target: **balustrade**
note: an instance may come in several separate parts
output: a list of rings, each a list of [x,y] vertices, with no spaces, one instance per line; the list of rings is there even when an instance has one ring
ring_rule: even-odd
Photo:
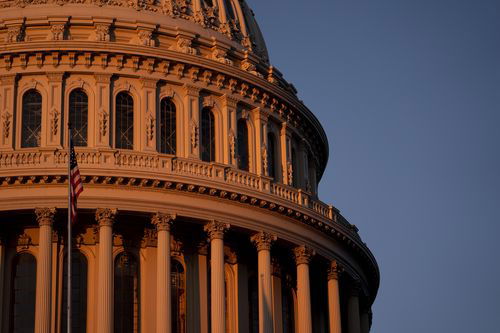
[[[262,176],[215,163],[209,163],[193,159],[181,158],[155,153],[149,153],[111,149],[77,148],[77,159],[84,176],[86,169],[107,169],[143,172],[149,176],[154,172],[154,176],[170,175],[194,177],[200,177],[215,182],[230,185],[234,185],[252,190],[270,194],[280,199],[313,211],[320,216],[334,222],[336,214],[333,207],[317,200],[313,200],[307,192],[287,185],[271,182],[268,177]],[[55,149],[32,149],[28,150],[0,152],[0,177],[22,175],[22,170],[38,167],[42,170],[50,170],[59,174],[67,167],[68,154],[67,150]]]

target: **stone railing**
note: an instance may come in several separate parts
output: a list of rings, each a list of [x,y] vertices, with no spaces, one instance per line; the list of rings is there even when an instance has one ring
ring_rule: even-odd
[[[272,182],[271,178],[257,175],[221,164],[215,163],[207,163],[199,160],[182,158],[163,154],[109,149],[99,149],[77,148],[77,159],[83,175],[86,173],[93,174],[93,170],[99,170],[104,175],[114,175],[123,172],[133,172],[135,177],[142,173],[149,177],[175,176],[186,178],[197,178],[204,181],[210,181],[234,186],[251,191],[257,191],[284,201],[312,211],[323,218],[336,222],[337,213],[334,207],[313,199],[310,193],[287,185]],[[38,168],[43,173],[60,173],[67,168],[68,154],[67,150],[51,149],[29,149],[18,151],[0,152],[0,177],[13,176],[30,176],[35,174],[33,170]]]

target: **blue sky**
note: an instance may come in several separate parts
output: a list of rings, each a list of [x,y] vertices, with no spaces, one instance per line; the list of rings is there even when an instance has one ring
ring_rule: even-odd
[[[357,227],[378,260],[381,271],[381,286],[374,307],[373,333],[500,332],[500,4],[499,0],[377,0],[349,0],[275,1],[247,0],[255,13],[268,45],[271,61],[299,91],[299,96],[321,121],[329,138],[331,157],[320,188],[322,200],[335,205]]]

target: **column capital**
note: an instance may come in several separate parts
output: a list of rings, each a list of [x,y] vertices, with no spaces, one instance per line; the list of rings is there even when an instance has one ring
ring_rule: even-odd
[[[328,280],[329,280],[333,279],[338,280],[339,276],[339,274],[343,272],[343,268],[338,264],[336,260],[332,260],[328,268]]]
[[[362,289],[361,284],[362,283],[358,280],[356,280],[352,282],[349,289],[349,294],[350,296],[359,297]]]
[[[309,264],[310,261],[315,254],[314,250],[304,245],[302,245],[293,249],[294,257],[295,257],[296,265],[305,264]]]
[[[102,208],[98,208],[96,211],[95,217],[100,227],[105,226],[112,226],[115,219],[117,213],[117,209]]]
[[[253,242],[256,247],[258,252],[259,251],[264,250],[268,250],[268,252],[271,248],[272,243],[278,239],[275,235],[265,232],[260,232],[255,234],[250,238],[252,244]]]
[[[210,240],[217,239],[223,239],[224,232],[228,229],[230,228],[230,224],[221,222],[214,220],[212,220],[204,226],[204,230],[209,236]]]
[[[153,215],[151,219],[151,223],[156,226],[157,231],[170,231],[171,226],[176,218],[176,214],[171,214],[158,212]]]
[[[43,226],[45,225],[52,226],[52,225],[54,221],[54,217],[56,212],[56,208],[52,207],[53,208],[49,208],[43,207],[45,208],[35,208],[35,212],[37,220],[39,226]]]

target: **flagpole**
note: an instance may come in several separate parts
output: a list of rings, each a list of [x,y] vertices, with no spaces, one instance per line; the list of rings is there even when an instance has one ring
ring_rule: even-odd
[[[71,333],[71,254],[72,244],[71,240],[72,236],[71,209],[71,186],[72,188],[71,179],[71,126],[68,122],[68,224],[67,229],[68,233],[67,250],[67,333]]]

